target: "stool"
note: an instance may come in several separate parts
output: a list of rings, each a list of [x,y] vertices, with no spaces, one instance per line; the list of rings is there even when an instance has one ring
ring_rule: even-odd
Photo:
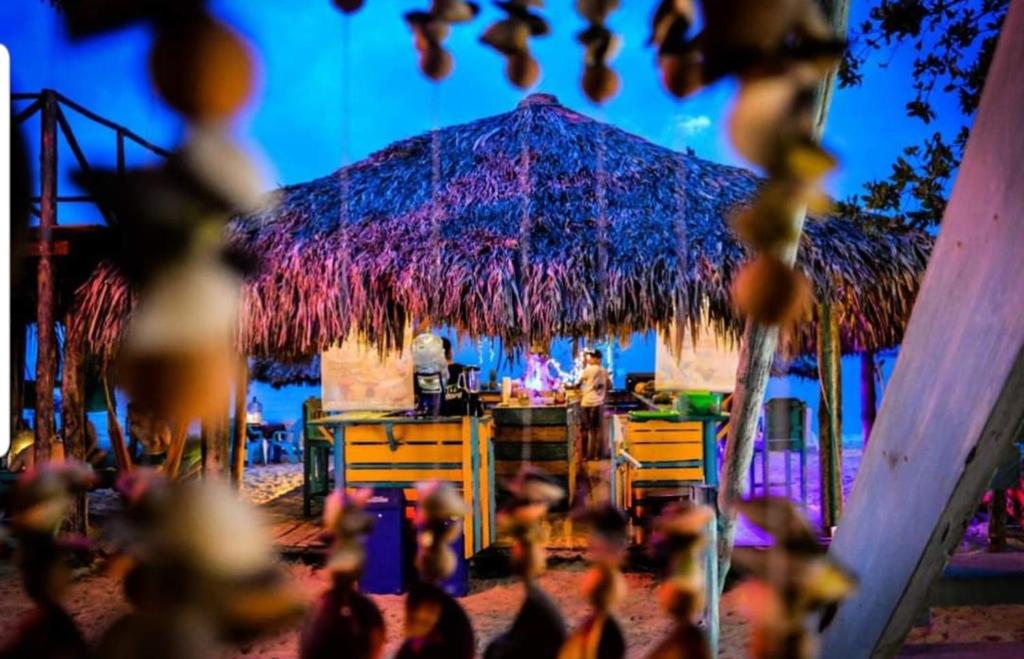
[[[797,454],[799,466],[799,491],[801,504],[806,509],[808,500],[807,493],[807,440],[809,428],[809,408],[802,400],[794,398],[775,398],[766,402],[760,425],[760,437],[755,440],[754,451],[749,475],[750,485],[750,494],[754,495],[759,484],[763,495],[769,495],[772,486],[784,485],[786,489],[786,496],[791,499],[793,493],[792,454]],[[785,461],[785,479],[781,482],[770,482],[770,456],[772,452],[783,452]],[[757,458],[760,453],[761,459],[761,480],[757,482]]]

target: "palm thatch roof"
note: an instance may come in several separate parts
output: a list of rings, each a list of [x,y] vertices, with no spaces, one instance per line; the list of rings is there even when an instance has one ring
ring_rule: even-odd
[[[743,327],[730,302],[730,283],[747,254],[729,226],[730,215],[751,200],[763,180],[751,172],[670,150],[561,106],[553,96],[534,93],[512,111],[403,140],[325,177],[280,189],[274,206],[232,221],[231,241],[263,259],[263,268],[245,287],[239,342],[248,354],[287,360],[303,360],[355,331],[386,349],[399,344],[406,323],[417,318],[453,327],[465,335],[498,337],[509,347],[552,337],[603,337],[703,320],[723,334],[737,336]],[[817,297],[831,299],[840,309],[844,350],[889,347],[900,341],[932,242],[921,232],[868,233],[850,219],[809,222],[800,248],[798,264],[812,280]],[[79,303],[89,345],[103,357],[113,356],[134,296],[113,266],[103,266],[80,291]],[[813,349],[814,327],[810,322],[795,337],[796,352]]]

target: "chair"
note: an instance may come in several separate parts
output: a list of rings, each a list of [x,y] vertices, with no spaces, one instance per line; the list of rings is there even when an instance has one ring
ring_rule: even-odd
[[[258,427],[252,426],[248,426],[246,433],[246,465],[251,467],[258,458],[262,464],[266,465],[268,461],[267,441]]]
[[[294,464],[300,461],[302,452],[301,446],[296,440],[294,434],[291,430],[278,430],[273,433],[270,444],[271,450],[271,456],[273,460],[290,462]]]
[[[809,433],[809,410],[806,403],[796,398],[774,398],[766,402],[760,424],[760,437],[755,441],[754,452],[749,476],[751,496],[759,484],[764,495],[770,494],[771,486],[785,485],[787,497],[792,497],[793,479],[791,460],[792,454],[797,454],[799,467],[799,487],[800,499],[805,510],[808,502],[807,493],[807,441]],[[783,453],[785,461],[785,479],[781,482],[770,482],[770,459],[771,453]],[[760,483],[757,482],[757,455],[761,456]]]
[[[305,516],[310,517],[313,499],[326,497],[331,492],[330,467],[333,438],[326,428],[310,423],[314,420],[323,417],[322,400],[311,396],[302,405],[303,511]]]

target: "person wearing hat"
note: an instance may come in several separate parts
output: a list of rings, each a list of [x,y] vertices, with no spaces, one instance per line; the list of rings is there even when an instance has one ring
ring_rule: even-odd
[[[581,422],[583,433],[583,451],[585,460],[598,460],[607,457],[608,445],[604,409],[608,390],[612,387],[609,375],[602,365],[602,355],[599,350],[590,349],[585,352],[585,366],[582,372],[580,381],[581,397]]]

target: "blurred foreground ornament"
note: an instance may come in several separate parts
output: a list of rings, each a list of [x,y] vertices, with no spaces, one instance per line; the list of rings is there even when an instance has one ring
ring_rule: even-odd
[[[86,490],[96,481],[89,465],[72,462],[59,463],[49,462],[27,471],[18,481],[10,496],[8,517],[15,544],[15,561],[21,573],[24,589],[35,605],[34,609],[20,619],[6,647],[0,649],[0,655],[7,657],[63,657],[69,659],[85,658],[91,656],[85,640],[61,601],[71,583],[70,553],[88,551],[89,541],[83,536],[58,533],[72,505],[74,493]]]
[[[438,81],[445,79],[452,71],[454,64],[452,56],[442,45],[449,35],[451,25],[470,21],[478,14],[479,8],[476,3],[459,0],[432,0],[430,11],[411,11],[405,13],[405,20],[414,34],[414,46],[419,54],[419,65],[422,72],[431,80]]]
[[[530,7],[543,7],[543,0],[504,0],[494,3],[506,13],[507,17],[490,25],[480,37],[481,42],[493,48],[506,57],[506,76],[511,83],[521,89],[527,89],[533,86],[539,77],[540,65],[531,55],[528,42],[530,38],[547,35],[551,29],[543,17],[530,11]]]
[[[332,0],[332,4],[344,14],[351,14],[357,12],[363,7],[365,0]]]
[[[374,659],[381,656],[385,640],[385,624],[380,611],[373,601],[357,591],[357,582],[366,559],[364,543],[373,526],[373,518],[363,509],[372,492],[368,488],[345,494],[336,490],[326,499],[324,513],[324,528],[333,537],[327,567],[333,584],[319,599],[303,628],[300,641],[300,658],[305,659],[326,659],[337,656],[342,648],[346,657],[354,659]]]
[[[816,619],[850,595],[856,585],[856,578],[832,560],[818,542],[812,530],[789,499],[782,497],[763,497],[736,503],[736,511],[773,536],[774,544],[767,550],[736,548],[733,561],[750,573],[751,578],[737,586],[736,595],[743,611],[751,625],[749,654],[756,659],[807,659],[817,656],[818,635],[814,627],[821,624]]]
[[[194,19],[158,24],[155,39],[149,54],[149,71],[157,91],[166,103],[186,117],[197,122],[221,122],[239,112],[252,95],[255,87],[255,58],[251,46],[236,32],[225,24],[205,14],[197,14]]]
[[[124,581],[125,593],[135,610],[115,622],[101,638],[99,656],[115,659],[146,656],[175,658],[215,656],[217,640],[237,641],[272,632],[294,621],[304,610],[303,600],[280,566],[262,519],[225,485],[209,481],[172,484],[152,472],[141,471],[119,484],[126,501],[126,514],[113,539],[121,547],[130,565]]]
[[[619,91],[620,83],[618,74],[607,65],[614,59],[621,47],[621,39],[605,26],[608,15],[619,7],[619,0],[577,0],[576,6],[579,14],[589,22],[588,27],[577,35],[577,40],[585,47],[584,72],[582,79],[582,86],[587,96],[596,103],[601,103],[613,97]]]
[[[665,564],[665,577],[658,590],[659,600],[663,609],[675,619],[676,625],[672,632],[648,655],[649,659],[710,659],[710,649],[704,634],[697,624],[705,606],[707,585],[704,568],[705,534],[707,527],[716,517],[711,507],[681,503],[668,506],[656,520],[651,542],[652,552]]]
[[[791,268],[773,255],[762,254],[754,260],[743,265],[733,284],[733,300],[740,313],[758,323],[766,325],[789,325],[806,317],[809,311],[812,296],[810,283],[802,273]]]
[[[625,597],[626,585],[620,567],[625,557],[627,545],[627,520],[618,508],[610,504],[587,510],[579,520],[590,527],[589,553],[590,567],[584,575],[581,585],[581,593],[590,602],[592,611],[569,637],[558,655],[559,659],[620,659],[625,656],[625,639],[621,627],[612,614],[612,609]]]
[[[462,519],[466,513],[465,503],[450,483],[436,482],[419,486],[419,501],[415,518],[418,549],[415,563],[422,581],[410,589],[406,598],[406,638],[396,656],[397,659],[425,658],[470,659],[475,655],[474,634],[468,616],[456,600],[440,586],[440,582],[453,574],[456,568],[456,558],[450,546],[462,532]]]
[[[566,625],[558,609],[547,594],[534,581],[546,568],[545,544],[547,539],[546,518],[549,508],[564,498],[564,490],[545,474],[534,468],[524,467],[513,481],[506,485],[513,498],[508,506],[500,512],[497,521],[502,530],[511,536],[511,568],[520,577],[525,589],[524,600],[510,628],[491,642],[485,652],[484,659],[512,659],[523,657],[534,659],[555,659],[566,638]]]
[[[677,97],[682,98],[688,96],[698,90],[703,84],[702,57],[699,52],[697,41],[688,35],[694,20],[695,11],[692,0],[661,0],[652,18],[651,33],[647,43],[656,47],[658,65],[661,72],[663,84],[668,91]]]

